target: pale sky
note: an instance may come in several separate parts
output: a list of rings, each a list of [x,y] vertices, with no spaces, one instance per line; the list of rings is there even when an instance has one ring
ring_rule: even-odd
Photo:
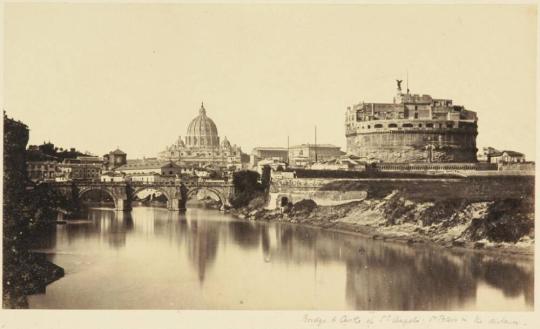
[[[288,135],[291,145],[313,142],[315,124],[318,132],[318,143],[330,143],[345,147],[344,120],[346,107],[361,101],[391,102],[396,88],[395,78],[404,79],[408,70],[410,92],[431,95],[436,98],[452,98],[454,102],[478,113],[479,119],[478,147],[487,146],[524,152],[531,161],[535,158],[536,56],[536,8],[532,5],[194,5],[169,4],[6,4],[4,10],[4,108],[9,115],[30,125],[31,145],[50,140],[59,146],[71,147],[101,155],[118,147],[128,153],[128,158],[154,156],[185,133],[190,120],[197,115],[202,100],[221,137],[225,136],[248,154],[254,146],[286,146]]]

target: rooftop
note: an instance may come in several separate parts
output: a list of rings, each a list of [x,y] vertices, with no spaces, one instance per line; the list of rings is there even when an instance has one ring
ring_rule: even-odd
[[[121,173],[111,171],[107,171],[107,172],[102,173],[102,176],[118,177],[122,177],[125,176]]]
[[[494,152],[490,154],[492,157],[495,156],[501,156],[505,153],[509,155],[510,156],[524,156],[524,154],[516,151],[508,150],[504,150],[502,151]]]
[[[126,155],[126,153],[122,151],[118,148],[115,150],[110,152],[109,154],[120,155]]]
[[[117,170],[121,171],[122,170],[135,170],[156,169],[160,169],[167,166],[171,167],[173,166],[178,167],[178,165],[173,162],[169,161],[160,161],[156,160],[148,161],[140,160],[136,159],[138,160],[128,160],[128,162],[124,165],[117,168]]]
[[[283,147],[257,147],[253,148],[253,151],[259,150],[276,151],[287,151],[287,148]]]
[[[293,146],[289,147],[291,148],[302,148],[306,147],[313,148],[332,148],[341,149],[339,148],[341,147],[330,144],[302,144]]]
[[[138,173],[130,174],[129,176],[133,177],[142,176],[161,176],[160,173],[156,172],[152,172],[150,173]]]

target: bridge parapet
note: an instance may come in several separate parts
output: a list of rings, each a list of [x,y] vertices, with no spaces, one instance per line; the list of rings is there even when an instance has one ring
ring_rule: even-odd
[[[279,192],[283,190],[290,189],[301,189],[305,190],[318,189],[327,184],[331,182],[340,181],[346,181],[351,179],[321,178],[291,178],[287,179],[274,180],[271,182],[270,191],[273,192]]]

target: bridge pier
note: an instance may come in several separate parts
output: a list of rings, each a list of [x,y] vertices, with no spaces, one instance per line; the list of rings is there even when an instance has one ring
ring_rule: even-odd
[[[132,208],[130,200],[124,199],[119,199],[121,198],[115,200],[115,210],[118,211],[128,211],[132,210]]]
[[[225,211],[226,209],[231,207],[231,206],[228,200],[226,198],[225,200],[221,200],[221,206],[219,210],[221,211]]]
[[[167,201],[167,209],[170,211],[177,211],[181,212],[186,210],[184,201],[183,203],[181,199],[172,199]]]

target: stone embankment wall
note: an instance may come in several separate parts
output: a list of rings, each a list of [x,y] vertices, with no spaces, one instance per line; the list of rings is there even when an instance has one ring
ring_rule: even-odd
[[[525,162],[521,163],[507,163],[500,165],[499,164],[498,170],[503,171],[509,171],[507,172],[515,171],[533,173],[534,175],[535,169],[535,164],[532,162]]]
[[[435,178],[395,179],[388,178],[380,179],[373,178],[361,179],[286,179],[272,182],[270,189],[271,199],[269,207],[279,206],[284,198],[289,202],[295,203],[303,199],[312,199],[318,204],[323,205],[338,204],[368,198],[380,198],[390,194],[393,190],[398,190],[410,200],[421,201],[435,201],[453,199],[465,199],[477,202],[510,199],[520,199],[534,195],[534,176],[498,176],[494,177]]]
[[[344,191],[322,190],[323,187],[332,182],[339,182],[350,181],[347,179],[286,179],[272,182],[269,190],[270,200],[267,209],[273,209],[280,206],[284,202],[288,202],[295,203],[301,200],[308,199],[314,200],[318,205],[334,205],[348,202],[356,200],[364,200],[367,196],[367,192],[363,190]]]

